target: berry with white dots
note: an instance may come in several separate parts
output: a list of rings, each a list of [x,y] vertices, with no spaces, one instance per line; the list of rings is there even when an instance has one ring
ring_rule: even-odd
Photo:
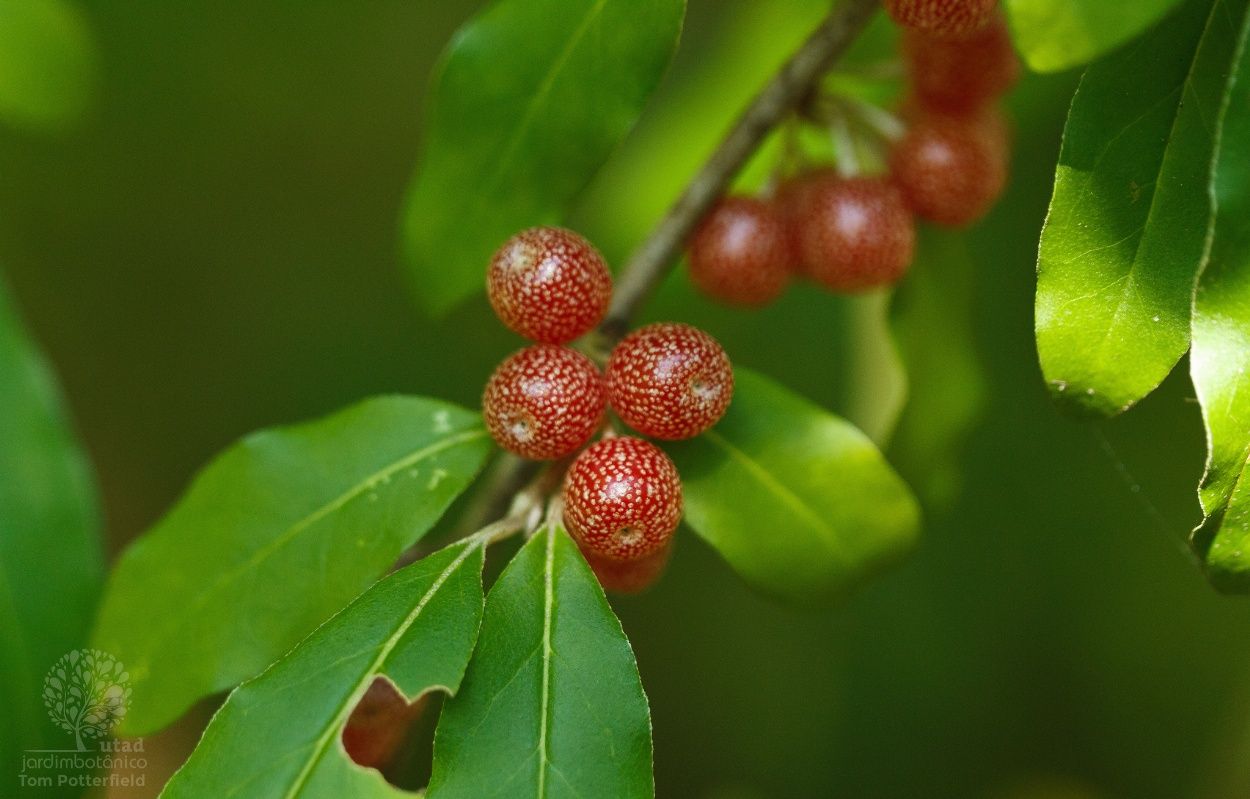
[[[683,509],[680,479],[675,465],[657,446],[641,439],[623,436],[605,439],[586,449],[574,461],[566,475],[563,518],[569,532],[584,550],[597,557],[617,561],[636,561],[659,551],[668,544],[680,521]]]
[[[803,212],[810,204],[812,194],[826,181],[839,179],[836,170],[827,166],[809,168],[782,181],[777,190],[776,201],[786,226],[791,258],[791,271],[799,275],[806,276],[810,274],[810,270],[804,261],[801,236]]]
[[[555,459],[571,454],[588,442],[600,425],[606,408],[606,391],[601,373],[589,358],[568,348],[551,345],[535,345],[514,353],[499,365],[487,383],[483,398],[483,415],[489,431],[500,446],[522,457],[538,460]]]
[[[974,33],[984,27],[992,17],[997,0],[885,0],[886,10],[898,25],[944,38],[959,39]]]
[[[920,121],[893,148],[890,159],[892,177],[903,193],[911,209],[920,217],[942,225],[957,227],[968,225],[983,216],[1001,193],[1007,177],[1007,148],[998,137],[976,123],[964,123],[952,118],[935,118]]]
[[[487,291],[490,302],[499,318],[506,326],[526,338],[540,343],[561,344],[574,340],[594,328],[605,315],[611,296],[611,277],[602,256],[587,240],[572,231],[555,227],[536,227],[519,232],[502,245],[491,261],[487,276]]]
[[[950,114],[968,114],[977,112],[1009,90],[1019,77],[1019,62],[1013,49],[1009,32],[1002,16],[996,14],[987,25],[964,40],[954,41],[945,40],[914,31],[905,32],[902,45],[912,89],[919,104],[927,111]]]
[[[791,261],[786,228],[780,214],[771,203],[753,197],[737,196],[723,199],[706,215],[692,237],[689,248],[689,272],[693,283],[707,295],[727,303],[751,307],[763,306],[779,296],[788,284]]]
[[[800,254],[807,275],[830,290],[838,292],[855,292],[896,282],[911,264],[915,246],[915,227],[913,217],[897,188],[882,178],[842,178],[829,174],[823,174],[805,187],[793,217]]]
[[[720,344],[708,334],[692,326],[678,323],[656,323],[636,330],[620,342],[610,354],[606,370],[609,404],[625,423],[642,434],[660,439],[675,440],[696,436],[716,423],[726,411],[732,397],[734,382],[731,363]]]

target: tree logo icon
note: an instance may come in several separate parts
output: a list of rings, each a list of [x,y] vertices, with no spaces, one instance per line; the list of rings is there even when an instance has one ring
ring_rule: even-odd
[[[109,654],[96,649],[83,649],[70,652],[60,658],[44,678],[43,698],[51,719],[57,726],[74,735],[78,751],[86,751],[84,738],[99,739],[107,736],[113,728],[125,715],[131,700],[129,677],[122,664]]]

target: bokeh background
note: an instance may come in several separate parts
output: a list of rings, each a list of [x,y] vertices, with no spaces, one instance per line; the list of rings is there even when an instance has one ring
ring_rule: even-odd
[[[892,457],[927,500],[925,539],[915,556],[837,609],[801,614],[752,595],[692,534],[683,536],[669,575],[648,595],[614,602],[634,645],[653,707],[659,796],[728,799],[835,797],[987,797],[999,799],[1250,797],[1250,606],[1209,590],[1182,543],[1198,514],[1194,491],[1204,452],[1199,414],[1183,371],[1125,418],[1099,424],[1064,419],[1049,405],[1031,340],[1034,262],[1073,74],[1026,78],[1009,101],[1018,131],[1013,183],[999,208],[966,239],[973,277],[956,288],[968,312],[930,317],[923,333],[954,348],[981,411],[958,450],[934,453],[925,432],[948,429],[952,409],[915,386]],[[493,365],[520,342],[495,322],[481,298],[439,321],[421,318],[400,273],[397,220],[420,147],[422,99],[430,69],[450,34],[478,5],[464,0],[266,2],[231,0],[95,0],[78,4],[95,56],[87,109],[75,123],[48,127],[0,123],[0,263],[33,333],[53,361],[99,477],[112,555],[160,516],[202,463],[238,436],[259,427],[313,417],[380,391],[426,393],[473,405]],[[682,49],[639,127],[588,191],[574,222],[618,264],[744,103],[826,9],[823,0],[691,0]],[[726,312],[693,295],[679,270],[650,305],[648,317],[679,317],[706,327],[725,342],[733,357],[872,428],[898,398],[884,331],[871,325],[872,300],[851,303],[800,287],[766,312]],[[149,742],[148,788],[119,796],[152,796],[193,745],[211,702]],[[948,357],[938,345],[922,368],[942,375]]]

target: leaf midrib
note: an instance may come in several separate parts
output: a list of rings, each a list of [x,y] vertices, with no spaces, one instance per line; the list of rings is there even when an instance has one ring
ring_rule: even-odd
[[[1095,363],[1101,365],[1107,364],[1107,347],[1113,331],[1118,329],[1130,296],[1136,293],[1135,278],[1141,263],[1141,246],[1147,237],[1159,203],[1160,192],[1157,187],[1151,194],[1150,206],[1147,210],[1145,221],[1139,230],[1140,234],[1134,243],[1129,267],[1124,276],[1125,283],[1111,319],[1101,332],[1096,349]],[[1176,131],[1183,112],[1187,94],[1193,94],[1193,103],[1198,104],[1198,94],[1193,89],[1195,72],[1203,46],[1215,23],[1217,9],[1212,7],[1193,51],[1185,77],[1178,87],[1169,92],[1163,99],[1169,98],[1179,89],[1179,96],[1169,129],[1168,142],[1164,149],[1156,176],[1156,183],[1166,167]],[[1208,168],[1215,160],[1216,152],[1213,146],[1207,160]],[[1199,256],[1199,263],[1195,271],[1195,281],[1201,270],[1201,261],[1205,259],[1205,252]],[[1230,75],[1225,82],[1225,95],[1231,80]],[[1217,0],[1216,5],[1226,8],[1226,4],[1221,0]],[[1214,214],[1209,213],[1208,218],[1208,229]],[[1175,359],[1179,360],[1182,353],[1178,353]],[[1200,116],[1202,108],[1198,105]]]
[[[606,5],[606,0],[598,0],[586,13],[578,26],[569,38],[544,76],[519,122],[502,145],[502,153],[496,161],[495,169],[476,191],[469,193],[470,202],[462,206],[464,218],[472,219],[486,201],[493,195],[510,168],[522,141],[539,115],[539,109],[544,106],[558,77],[564,70],[570,58]]]
[[[780,500],[822,534],[819,538],[828,552],[845,565],[849,563],[849,557],[844,546],[840,542],[838,532],[808,506],[804,500],[771,475],[768,471],[716,431],[708,430],[702,434],[710,442],[724,449],[732,459],[739,463]]]
[[[553,655],[551,637],[554,606],[554,554],[556,535],[554,522],[548,524],[545,548],[544,575],[544,594],[542,679],[540,701],[540,723],[538,747],[540,760],[538,771],[537,799],[546,799],[546,772],[549,767],[554,768],[550,757],[548,737],[549,717],[551,702],[550,678]]]
[[[356,689],[347,695],[336,711],[331,721],[316,741],[305,765],[292,785],[284,795],[284,799],[293,799],[304,788],[340,727],[346,719],[366,680],[370,680],[379,673],[380,668],[438,591],[471,554],[484,545],[484,538],[470,542],[464,549],[440,574],[414,607],[379,648],[376,656],[358,679]]]
[[[184,618],[202,609],[210,599],[243,574],[253,569],[291,542],[302,532],[380,483],[386,478],[425,459],[461,444],[485,437],[488,432],[482,428],[475,428],[443,439],[402,457],[361,480],[329,502],[315,509],[285,529],[282,534],[257,550],[243,563],[222,573],[190,602],[178,618]],[[179,629],[179,624],[166,625],[160,636],[155,636],[146,656],[139,658],[132,670],[146,669],[152,658],[152,653],[159,651],[170,638],[169,631]]]

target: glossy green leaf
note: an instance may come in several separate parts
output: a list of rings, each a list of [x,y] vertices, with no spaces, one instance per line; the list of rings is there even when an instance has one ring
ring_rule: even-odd
[[[110,580],[95,639],[96,645],[126,662],[132,678],[133,704],[123,726],[129,734],[142,734],[169,723],[199,697],[231,687],[259,672],[381,575],[399,554],[426,532],[479,471],[492,447],[477,413],[425,398],[382,396],[315,422],[253,434],[226,451],[201,472],[172,511],[123,555]]]
[[[1236,39],[1233,21],[1244,17],[1247,0],[1189,0],[1180,11],[1135,44],[1089,68],[1075,96],[1066,127],[1050,211],[1040,244],[1036,316],[1037,343],[1043,371],[1055,398],[1074,410],[1102,415],[1120,413],[1158,386],[1189,346],[1193,284],[1204,255],[1212,208],[1207,187],[1214,150],[1213,129],[1227,86]]]
[[[454,39],[437,73],[428,104],[425,148],[405,214],[406,265],[418,300],[430,312],[442,312],[482,288],[489,256],[509,236],[527,226],[560,222],[574,199],[634,123],[674,52],[684,12],[684,0],[499,0],[460,31]]]
[[[435,735],[433,772],[428,793],[430,799],[568,799],[605,796],[622,799],[654,796],[650,715],[632,650],[597,581],[566,532],[549,524],[520,550],[490,591],[477,648],[460,692],[446,704]]]
[[[901,558],[912,546],[918,530],[918,509],[910,491],[864,434],[846,422],[749,370],[737,369],[735,395],[728,413],[715,427],[695,439],[666,445],[682,476],[687,523],[728,561],[750,584],[767,593],[804,605],[839,597],[878,568]]]
[[[63,0],[6,0],[0,3],[0,121],[32,129],[60,129],[79,118],[88,105],[94,80],[96,56],[88,25],[77,7]]]
[[[1031,69],[1040,72],[1055,72],[1084,64],[1130,40],[1166,14],[1180,0],[1004,0],[1016,44]]]
[[[973,299],[976,282],[975,270],[962,233],[927,228],[922,230],[915,264],[896,291],[890,317],[895,347],[906,368],[908,395],[888,450],[902,473],[927,501],[940,505],[951,501],[960,486],[959,446],[984,407],[985,384],[973,329]]]
[[[0,282],[0,675],[4,675],[0,689],[0,764],[10,785],[16,785],[21,750],[73,746],[73,738],[52,727],[41,701],[43,677],[60,657],[84,644],[102,576],[98,513],[88,465],[71,432],[52,373],[21,327],[4,285]],[[73,795],[62,786],[59,792],[38,790],[39,795]]]
[[[1194,544],[1204,557],[1212,583],[1225,590],[1250,591],[1250,490],[1246,476],[1247,459],[1250,455],[1250,53],[1245,45],[1250,32],[1250,15],[1242,14],[1239,31],[1239,49],[1221,119],[1218,150],[1212,178],[1216,210],[1208,260],[1200,278],[1194,301],[1191,375],[1202,410],[1209,446],[1208,466],[1198,493],[1207,518],[1194,535]]]
[[[161,797],[255,796],[276,797],[396,797],[412,795],[391,787],[377,770],[356,766],[342,746],[342,731],[351,712],[377,676],[388,678],[410,701],[431,690],[457,691],[477,637],[483,604],[481,577],[485,550],[479,539],[446,548],[385,578],[323,625],[264,673],[238,687],[211,721],[193,754],[167,785]]]

